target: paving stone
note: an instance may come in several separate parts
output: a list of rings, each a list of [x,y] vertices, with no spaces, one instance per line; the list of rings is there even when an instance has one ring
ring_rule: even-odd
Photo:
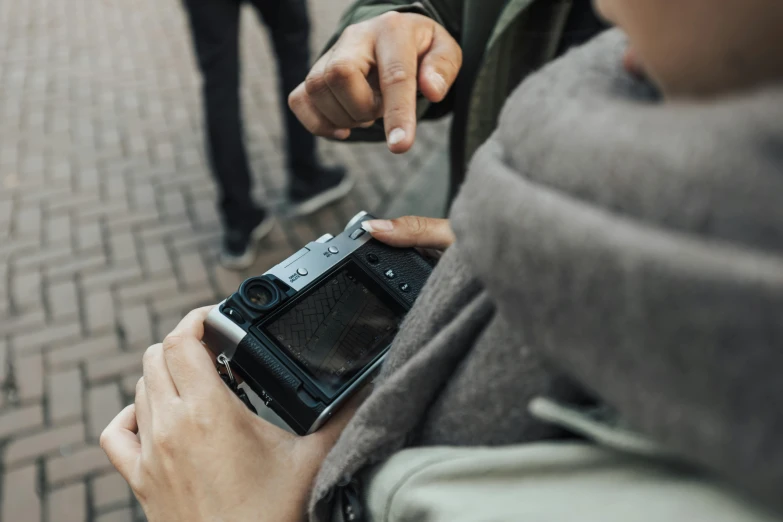
[[[94,221],[81,224],[77,230],[78,248],[82,251],[101,248],[102,242],[102,235],[100,223]]]
[[[187,209],[184,195],[181,190],[174,189],[170,189],[163,194],[162,205],[164,214],[171,217],[185,216]],[[2,210],[0,206],[0,215],[2,215]]]
[[[90,333],[104,330],[109,327],[114,325],[115,320],[114,307],[114,302],[111,293],[108,289],[97,289],[87,293],[85,297],[85,316],[87,329]]]
[[[25,335],[34,333],[39,330],[46,320],[43,308],[44,307],[40,306],[17,315],[6,316],[0,324],[0,335]]]
[[[77,368],[71,368],[73,369],[49,373],[48,382],[48,412],[50,420],[55,423],[68,420],[81,418],[82,414],[82,378],[81,371]]]
[[[85,441],[85,429],[83,423],[55,428],[30,434],[22,438],[15,439],[6,447],[4,461],[6,466],[10,466],[22,461],[50,454],[59,450],[67,450],[71,447]]]
[[[119,312],[119,319],[124,335],[126,345],[132,347],[137,347],[151,344],[153,337],[152,326],[149,309],[146,304],[133,305],[123,306]]]
[[[69,214],[57,214],[59,215],[50,216],[46,222],[46,241],[47,245],[66,244],[70,244],[71,238],[71,220]]]
[[[141,353],[135,352],[123,353],[113,356],[95,360],[88,361],[87,366],[87,378],[89,382],[97,381],[123,374],[134,373],[140,369],[142,364],[141,357]]]
[[[214,304],[216,300],[214,292],[210,287],[204,286],[205,287],[196,288],[192,290],[181,292],[174,296],[164,299],[157,300],[152,303],[152,308],[155,314],[161,316],[174,312],[182,314],[186,313],[194,308],[207,305]]]
[[[40,353],[28,356],[17,358],[14,365],[18,395],[22,401],[27,401],[33,399],[39,399],[43,396],[44,380],[43,357]]]
[[[181,252],[177,257],[177,272],[185,287],[190,287],[203,286],[208,284],[209,280],[208,274],[201,256],[198,252]]]
[[[18,237],[31,236],[36,236],[40,234],[41,222],[41,209],[37,205],[24,207],[17,211],[15,220],[16,224],[15,232]]]
[[[105,385],[91,387],[87,395],[88,407],[88,434],[94,440],[98,440],[102,431],[123,407],[119,384],[115,383],[110,383]]]
[[[12,299],[16,307],[23,309],[35,305],[40,306],[42,293],[41,288],[42,278],[40,270],[17,270],[14,274],[11,280]]]
[[[106,266],[106,254],[102,251],[95,251],[90,253],[81,254],[66,261],[60,262],[56,264],[42,267],[50,281],[56,282],[63,279],[72,279],[74,275],[89,272],[95,272],[94,269]]]
[[[238,290],[239,286],[244,280],[243,276],[235,271],[229,270],[219,265],[215,265],[213,268],[213,273],[216,283],[218,292],[221,297],[218,299],[224,299],[234,292]]]
[[[165,245],[159,242],[144,242],[142,250],[145,263],[146,275],[153,276],[157,274],[168,274],[172,273],[172,266],[170,258]]]
[[[95,288],[102,287],[104,288],[116,284],[124,284],[130,281],[136,280],[141,277],[141,270],[137,263],[133,263],[120,266],[116,266],[109,269],[97,271],[83,276],[81,280],[81,284],[82,288],[89,291]]]
[[[122,232],[116,232],[109,234],[109,242],[111,255],[111,259],[116,263],[128,260],[135,260],[137,256],[135,243],[135,239],[131,232]]]
[[[67,280],[56,283],[50,284],[48,290],[48,300],[49,312],[55,321],[72,318],[78,315],[79,311],[79,305],[76,284],[74,280]]]
[[[41,519],[41,505],[40,498],[37,488],[37,466],[31,465],[23,468],[7,471],[2,479],[3,489],[3,501],[0,507],[0,520],[9,521],[36,521]]]
[[[4,384],[6,379],[8,375],[7,369],[8,357],[9,357],[8,350],[8,343],[4,339],[0,338],[0,388]]]
[[[94,478],[92,484],[92,496],[95,510],[102,510],[110,506],[125,505],[129,504],[131,499],[131,491],[125,480],[117,472],[114,472]]]
[[[73,340],[51,348],[46,354],[46,359],[50,368],[55,369],[59,369],[66,368],[87,360],[93,360],[119,353],[120,344],[116,334],[113,333],[87,339]]]
[[[50,485],[87,476],[96,472],[112,469],[111,465],[102,449],[98,445],[85,447],[66,456],[61,456],[49,459],[46,463],[46,473],[47,481]]]
[[[141,372],[133,374],[126,375],[122,378],[121,383],[121,388],[123,393],[125,397],[130,398],[131,400],[135,397],[136,385],[139,380],[142,376]],[[141,368],[141,363],[138,367]]]
[[[178,284],[175,278],[165,277],[141,282],[130,283],[118,286],[117,293],[119,301],[124,304],[157,299],[164,299],[170,297],[178,292]]]
[[[28,431],[32,428],[43,425],[43,407],[39,404],[18,409],[7,410],[0,414],[0,439],[2,439],[20,432]]]
[[[87,522],[87,493],[85,483],[78,483],[49,492],[47,506],[48,522]]]
[[[46,346],[61,346],[65,339],[69,339],[79,334],[81,330],[79,323],[75,320],[61,324],[48,326],[43,329],[44,321],[42,320],[35,324],[30,326],[37,329],[27,333],[16,335],[13,339],[14,347],[17,353],[22,353],[39,351]]]
[[[48,248],[40,249],[16,256],[14,260],[17,267],[22,267],[26,270],[30,270],[51,264],[69,260],[73,255],[73,251],[69,245],[59,245]]]
[[[125,508],[113,511],[100,515],[95,518],[95,522],[133,522],[133,511],[129,508]]]

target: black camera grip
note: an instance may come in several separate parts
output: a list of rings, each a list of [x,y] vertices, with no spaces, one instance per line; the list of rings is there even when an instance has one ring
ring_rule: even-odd
[[[272,378],[280,386],[295,391],[300,387],[301,381],[295,376],[285,367],[252,335],[246,335],[239,344],[233,359],[244,371],[247,375],[259,375],[258,370]],[[255,366],[261,368],[252,368]]]
[[[399,248],[390,246],[373,239],[356,251],[355,255],[356,259],[372,272],[395,294],[411,307],[433,270],[433,264],[413,248]],[[386,274],[387,270],[392,270],[394,274],[393,278],[389,278]],[[409,284],[406,291],[401,291],[400,284]]]

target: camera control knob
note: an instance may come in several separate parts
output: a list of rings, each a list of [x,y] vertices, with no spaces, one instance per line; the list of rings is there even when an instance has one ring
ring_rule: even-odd
[[[338,247],[334,246],[330,246],[327,251],[331,254],[335,254],[339,253],[339,251]]]
[[[244,321],[244,319],[240,313],[234,309],[229,307],[225,307],[222,312],[232,320],[236,323],[241,325]]]
[[[305,268],[301,268],[297,269],[297,274],[301,276],[305,276],[309,273],[307,269]]]
[[[335,237],[332,235],[327,233],[318,238],[315,242],[318,243],[326,243],[333,239]]]
[[[345,230],[347,230],[351,228],[362,220],[366,217],[369,217],[369,215],[366,211],[362,211],[358,213],[346,224],[344,231]]]

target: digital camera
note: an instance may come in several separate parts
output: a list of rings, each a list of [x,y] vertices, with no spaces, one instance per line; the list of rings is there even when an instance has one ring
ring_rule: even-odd
[[[386,354],[404,316],[411,307],[432,270],[432,264],[415,250],[390,247],[373,239],[361,226],[361,222],[373,218],[364,211],[354,217],[337,237],[327,234],[306,246],[262,275],[246,279],[236,292],[212,310],[206,319],[204,342],[232,369],[241,375],[251,389],[298,434],[313,433],[356,391],[375,374]]]

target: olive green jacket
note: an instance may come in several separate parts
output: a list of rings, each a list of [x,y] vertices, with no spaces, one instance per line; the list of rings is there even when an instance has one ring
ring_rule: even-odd
[[[578,3],[590,5],[588,1],[572,0],[423,0],[415,2],[408,0],[357,0],[344,15],[334,36],[327,45],[328,50],[347,26],[375,17],[389,11],[415,12],[438,20],[461,45],[463,52],[463,66],[459,76],[447,99],[438,104],[432,104],[423,98],[419,98],[419,116],[423,119],[440,117],[453,110],[454,117],[451,138],[452,196],[461,183],[467,162],[480,144],[487,139],[495,128],[500,110],[507,96],[522,78],[556,56],[562,47],[564,32],[573,6]],[[357,129],[353,134],[354,140],[383,140],[382,121],[369,130]],[[592,29],[575,28],[574,31],[589,31]]]

